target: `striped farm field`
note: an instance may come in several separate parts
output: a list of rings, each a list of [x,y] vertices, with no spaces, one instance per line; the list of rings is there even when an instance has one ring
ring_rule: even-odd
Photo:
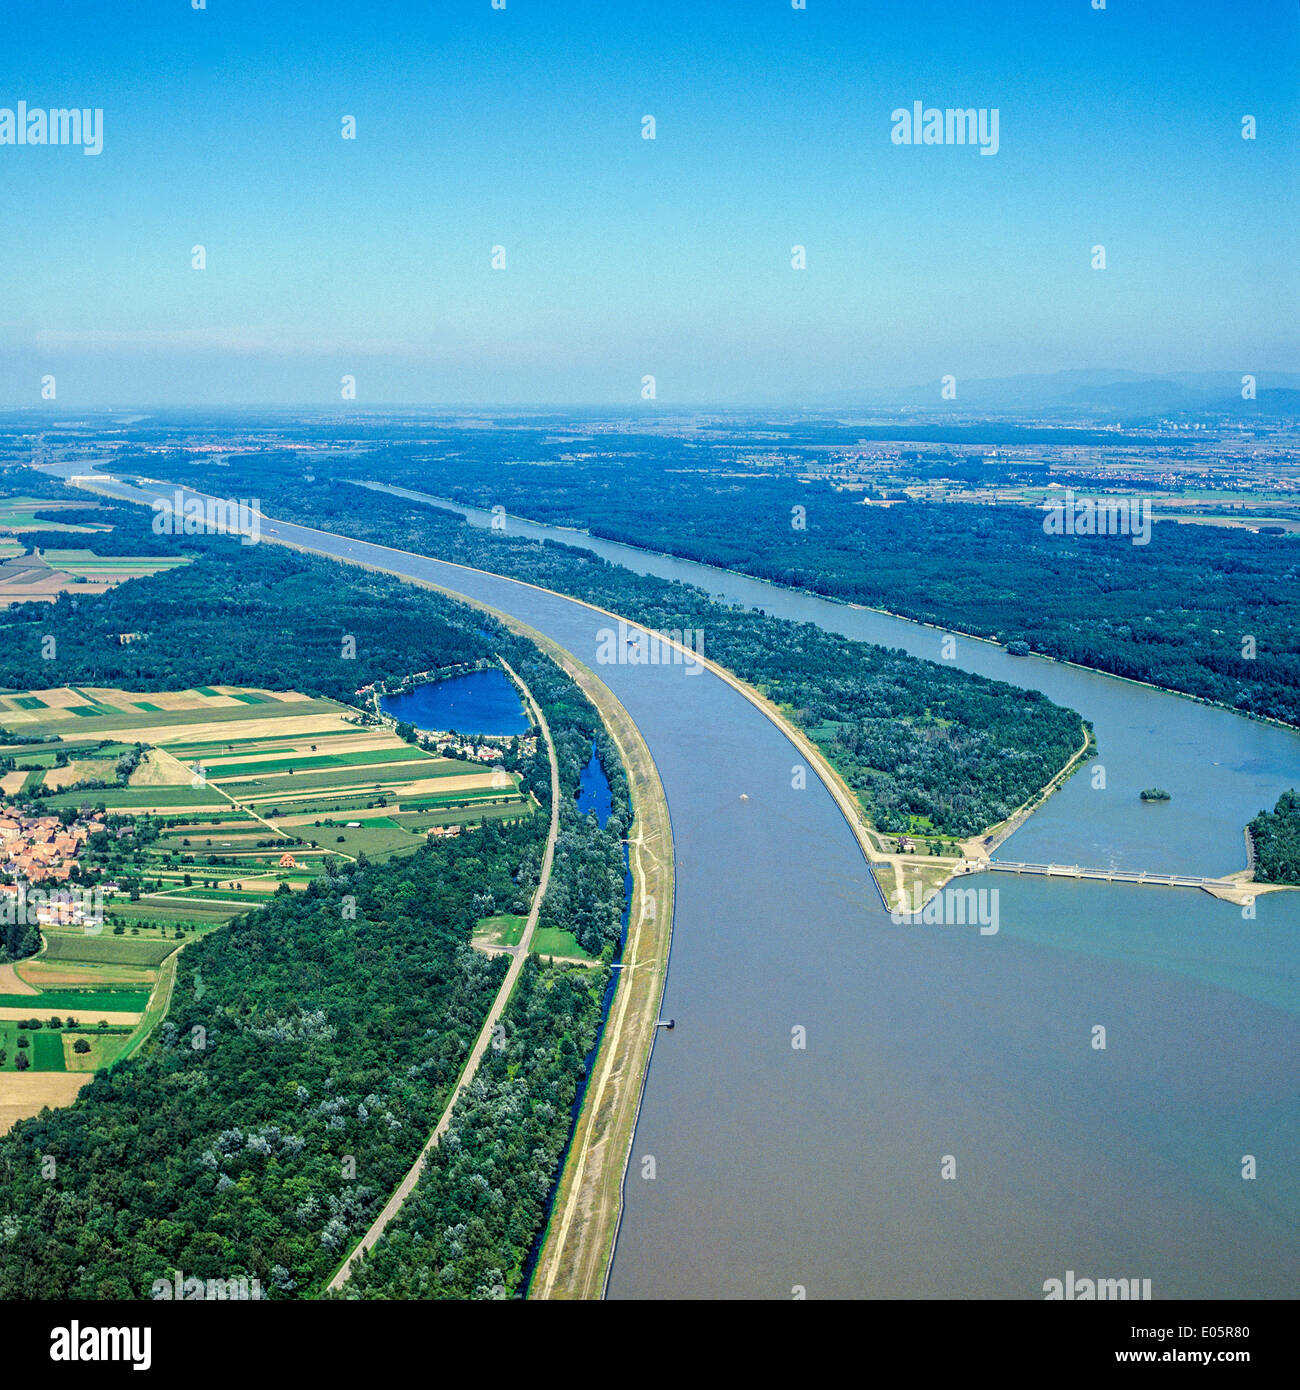
[[[45,948],[40,959],[44,961],[59,961],[116,963],[140,966],[157,966],[181,944],[174,940],[125,936],[119,937],[107,932],[98,937],[45,935]],[[139,904],[131,904],[132,909],[138,908]]]
[[[56,794],[44,799],[41,805],[54,809],[79,805],[86,802],[114,811],[137,813],[145,811],[164,811],[191,806],[204,810],[226,804],[220,793],[209,787],[147,785],[105,788]]]
[[[208,778],[212,780],[282,773],[291,768],[295,774],[318,769],[419,761],[425,764],[442,761],[416,752],[404,744],[401,748],[378,748],[368,751],[320,754],[301,756],[290,750],[252,761],[205,760],[204,765]]]

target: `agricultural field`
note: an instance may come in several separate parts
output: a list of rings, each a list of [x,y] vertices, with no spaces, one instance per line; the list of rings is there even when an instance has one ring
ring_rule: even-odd
[[[424,752],[351,707],[298,693],[211,685],[171,692],[142,692],[78,685],[27,691],[0,690],[0,726],[45,742],[0,747],[16,766],[5,786],[42,814],[86,806],[104,809],[109,832],[97,836],[77,862],[109,885],[102,932],[44,926],[41,953],[8,968],[0,983],[0,1126],[48,1105],[70,1103],[83,1076],[134,1052],[166,1011],[177,950],[283,889],[301,890],[334,862],[365,856],[373,861],[416,849],[429,833],[450,833],[485,818],[516,818],[535,813],[515,773]],[[517,942],[524,919],[495,919]],[[41,1019],[43,1028],[17,1027]]]
[[[83,512],[98,507],[94,502],[72,502],[19,496],[0,498],[0,609],[18,603],[53,600],[58,594],[75,588],[78,594],[96,595],[127,579],[151,576],[190,562],[183,556],[99,556],[91,548],[35,549],[29,555],[22,535],[29,532],[67,532],[70,540],[78,535],[90,537],[113,527],[66,523],[53,519],[61,509]]]
[[[98,503],[92,500],[67,500],[21,496],[0,497],[0,532],[19,533],[26,531],[56,531],[74,533],[93,534],[94,530],[111,528],[68,524],[52,520],[37,519],[36,513],[52,516],[62,509],[83,512],[97,509]]]
[[[39,807],[47,813],[87,805],[103,808],[116,827],[95,861],[107,878],[135,883],[131,900],[112,898],[107,908],[111,921],[130,926],[204,924],[225,920],[285,886],[301,889],[333,859],[380,859],[416,848],[429,833],[452,832],[483,819],[513,818],[533,813],[515,775],[485,765],[426,753],[356,709],[296,692],[209,685],[181,691],[142,693],[79,685],[0,693],[0,725],[28,737],[42,736],[49,742],[0,747],[20,769],[7,774],[5,791],[39,792]],[[125,782],[117,777],[118,759],[142,748]]]
[[[110,1065],[152,1027],[160,1014],[153,1006],[160,980],[181,942],[154,929],[149,935],[113,935],[107,928],[100,934],[45,927],[40,954],[7,967],[0,985],[0,1132],[44,1107],[69,1104],[96,1068]]]

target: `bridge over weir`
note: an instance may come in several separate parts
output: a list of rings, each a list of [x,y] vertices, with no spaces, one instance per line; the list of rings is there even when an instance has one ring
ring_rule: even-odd
[[[985,871],[1116,882],[1200,888],[1209,891],[1235,888],[1240,886],[1230,879],[1159,873],[1135,870],[1090,868],[1076,865],[1044,864],[999,860],[978,861],[973,873]]]

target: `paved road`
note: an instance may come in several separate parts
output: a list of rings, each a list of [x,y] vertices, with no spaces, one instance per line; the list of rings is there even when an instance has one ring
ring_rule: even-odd
[[[327,1286],[331,1290],[340,1290],[350,1276],[355,1260],[375,1245],[418,1182],[426,1159],[448,1128],[455,1105],[474,1078],[493,1036],[494,1029],[504,1011],[528,954],[551,872],[558,830],[560,791],[557,761],[547,721],[528,688],[504,660],[503,665],[522,690],[543,737],[550,761],[551,787],[551,820],[538,885],[519,946],[468,1059],[459,1081],[449,1098],[441,1118],[410,1169],[358,1245]]]

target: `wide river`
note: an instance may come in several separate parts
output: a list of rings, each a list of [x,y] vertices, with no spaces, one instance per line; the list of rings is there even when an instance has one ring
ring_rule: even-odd
[[[882,909],[851,831],[819,781],[795,788],[796,749],[759,711],[717,677],[681,666],[597,665],[597,641],[610,621],[581,604],[506,579],[281,522],[264,522],[265,536],[431,581],[519,616],[593,667],[628,709],[653,752],[668,798],[676,850],[674,930],[664,1009],[678,1024],[658,1037],[637,1129],[609,1292],[612,1297],[925,1297],[1042,1298],[1044,1281],[1066,1276],[1150,1278],[1154,1298],[1294,1296],[1300,1271],[1297,1058],[1300,1054],[1300,893],[1261,895],[1253,917],[1198,890],[985,875],[970,882],[997,894],[997,933],[960,926],[894,924]],[[999,850],[1002,858],[1220,875],[1244,866],[1243,824],[1300,779],[1300,735],[1136,685],[958,637],[956,665],[1046,692],[1094,722],[1098,756]],[[565,540],[637,570],[692,582],[723,598],[939,661],[942,633],[930,628],[570,532],[509,519],[509,534]],[[1137,792],[1154,784],[1171,791],[1171,803],[1143,806]]]

